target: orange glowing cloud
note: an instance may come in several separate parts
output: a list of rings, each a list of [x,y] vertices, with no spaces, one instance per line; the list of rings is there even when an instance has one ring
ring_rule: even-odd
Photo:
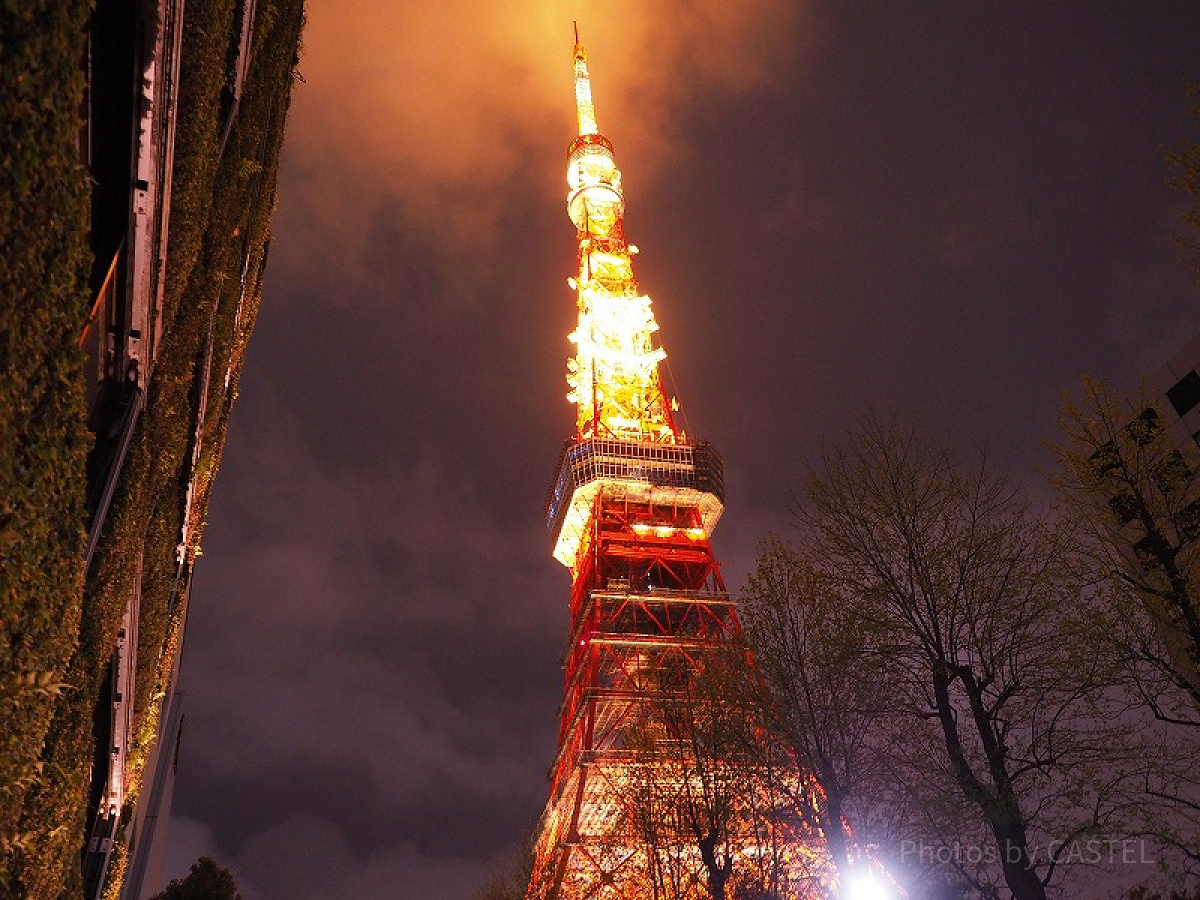
[[[312,0],[300,68],[306,81],[296,90],[288,139],[289,172],[303,184],[303,198],[284,197],[284,215],[301,215],[310,227],[331,234],[325,250],[354,237],[353,200],[385,192],[403,199],[407,211],[454,251],[480,239],[499,214],[496,188],[533,158],[558,159],[572,130],[571,19],[578,19],[591,62],[601,130],[615,141],[624,168],[634,159],[640,178],[667,161],[666,113],[678,99],[705,93],[716,96],[754,88],[795,55],[800,11],[796,0],[752,0],[737,5],[721,0],[656,5],[640,0],[481,3],[476,0],[434,0],[401,4],[380,0],[363,0],[352,5]],[[563,172],[554,169],[534,179],[550,192],[560,191]]]

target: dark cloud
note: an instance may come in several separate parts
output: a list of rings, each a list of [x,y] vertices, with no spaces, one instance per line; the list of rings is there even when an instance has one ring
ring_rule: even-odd
[[[397,900],[423,900],[430,897],[466,896],[486,877],[486,866],[474,858],[442,855],[429,857],[408,843],[364,852],[348,844],[343,828],[329,821],[310,815],[297,815],[252,836],[237,857],[226,857],[223,862],[234,874],[241,894],[250,900],[279,896],[295,900],[318,900],[329,897],[385,897]],[[168,863],[183,871],[200,855],[217,853],[211,830],[194,820],[176,818],[173,822],[178,852]]]
[[[566,616],[551,601],[560,585],[542,558],[545,540],[536,517],[526,517],[524,530],[505,531],[475,493],[480,483],[430,453],[410,461],[388,457],[358,468],[325,466],[306,445],[299,418],[270,391],[256,394],[251,384],[239,412],[237,447],[227,458],[221,489],[231,529],[209,535],[207,553],[223,565],[209,566],[197,583],[188,639],[189,723],[185,769],[215,780],[237,795],[272,798],[248,815],[254,820],[310,810],[354,815],[340,795],[347,794],[385,819],[370,830],[437,847],[436,833],[425,830],[430,809],[452,805],[497,810],[500,827],[460,832],[455,840],[481,854],[478,835],[504,843],[536,813],[532,806],[511,810],[513,794],[531,796],[542,787],[543,770],[527,763],[552,740],[558,680],[555,659]],[[210,795],[192,801],[216,818],[230,798]],[[227,832],[244,832],[248,814],[230,811]]]
[[[184,677],[188,696],[172,875],[203,849],[214,852],[244,879],[248,898],[468,897],[489,857],[520,838],[545,803],[562,683],[557,661],[566,633],[568,574],[552,560],[540,515],[559,448],[573,423],[563,376],[573,318],[573,233],[564,211],[564,150],[571,134],[570,18],[579,18],[591,56],[601,127],[617,146],[642,284],[653,298],[690,432],[713,439],[726,456],[730,506],[715,538],[731,585],[742,582],[764,532],[788,526],[782,503],[820,447],[870,407],[909,414],[965,443],[987,443],[995,461],[1027,477],[1042,463],[1059,396],[1089,370],[1128,385],[1196,331],[1195,293],[1168,240],[1183,204],[1166,190],[1159,148],[1188,134],[1180,79],[1200,76],[1193,51],[1200,11],[1193,3],[1099,11],[1094,5],[1011,4],[980,9],[713,0],[683,4],[312,3],[289,135],[265,297],[215,493],[192,601]]]

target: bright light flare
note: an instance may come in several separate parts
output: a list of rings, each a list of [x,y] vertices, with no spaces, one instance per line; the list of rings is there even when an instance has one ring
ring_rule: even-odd
[[[845,900],[889,900],[892,896],[884,884],[871,875],[859,875],[848,882]]]

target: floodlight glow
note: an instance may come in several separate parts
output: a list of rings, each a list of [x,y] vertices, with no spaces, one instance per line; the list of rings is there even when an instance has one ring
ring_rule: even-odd
[[[872,876],[864,875],[856,878],[849,883],[845,900],[888,900],[889,893],[885,886]]]

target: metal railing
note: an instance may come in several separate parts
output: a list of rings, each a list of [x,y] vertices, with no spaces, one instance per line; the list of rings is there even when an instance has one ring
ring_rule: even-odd
[[[574,493],[578,488],[598,480],[687,489],[711,494],[724,503],[723,463],[720,454],[707,442],[672,444],[595,439],[571,439],[565,446],[560,459],[554,486],[546,507],[547,525],[552,535],[559,532]]]

